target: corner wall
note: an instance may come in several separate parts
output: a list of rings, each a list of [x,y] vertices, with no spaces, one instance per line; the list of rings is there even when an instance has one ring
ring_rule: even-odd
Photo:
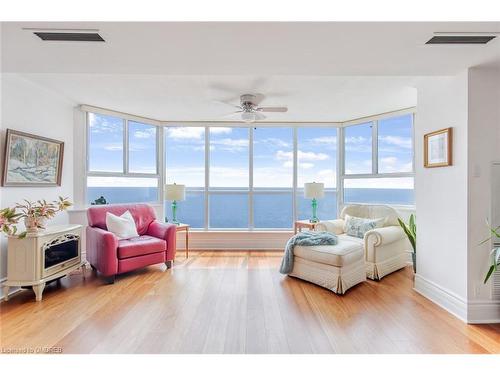
[[[32,133],[46,137],[64,141],[65,152],[63,161],[62,182],[61,187],[0,187],[0,194],[1,207],[11,206],[25,198],[29,200],[45,199],[49,200],[56,199],[61,196],[73,198],[73,103],[66,99],[15,74],[7,74],[3,73],[1,81],[1,105],[2,109],[0,127],[1,150],[0,165],[3,165],[3,154],[6,128]],[[0,282],[6,279],[7,241],[3,234],[0,238]],[[60,213],[50,222],[56,224],[68,223],[67,213]],[[4,296],[0,293],[0,299]]]
[[[491,279],[486,285],[482,283],[489,265],[489,251],[491,243],[480,246],[480,242],[490,235],[485,220],[491,217],[492,195],[500,192],[491,192],[492,178],[492,161],[500,161],[500,70],[477,67],[469,69],[454,77],[424,77],[418,83],[418,108],[415,127],[416,173],[415,181],[418,231],[417,242],[417,274],[415,278],[415,290],[432,300],[464,321],[471,323],[487,323],[500,322],[500,300],[493,299]],[[453,127],[453,165],[449,167],[423,168],[423,134],[447,127]]]
[[[489,253],[493,245],[490,241],[480,246],[480,242],[489,237],[489,231],[486,224],[486,217],[492,223],[491,217],[492,205],[492,195],[499,195],[500,191],[492,191],[492,161],[500,162],[500,69],[472,68],[468,74],[468,128],[468,223],[468,257],[467,261],[468,269],[468,315],[467,320],[474,323],[491,322],[500,322],[500,300],[494,300],[492,294],[492,277],[487,284],[482,283],[490,264]]]
[[[415,278],[415,289],[422,294],[448,310],[463,320],[467,318],[467,244],[468,239],[467,216],[467,192],[468,170],[467,155],[468,117],[468,75],[466,71],[456,76],[448,77],[424,77],[417,82],[418,100],[415,127],[415,187],[417,214],[417,274]],[[424,134],[447,127],[453,127],[453,166],[438,168],[423,168],[423,140]]]

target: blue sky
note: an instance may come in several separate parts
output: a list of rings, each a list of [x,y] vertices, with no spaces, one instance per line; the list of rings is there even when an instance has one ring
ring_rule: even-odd
[[[292,188],[293,154],[293,132],[291,128],[281,127],[257,127],[254,131],[254,187],[261,188],[279,187]],[[248,187],[249,128],[212,127],[210,131],[210,186],[244,188]],[[204,158],[205,136],[203,127],[175,127],[166,129],[165,145],[166,151],[167,184],[174,182],[192,187],[204,187]],[[302,187],[305,182],[322,182],[329,188],[336,187],[336,157],[337,141],[335,128],[304,127],[298,129],[298,188]],[[89,161],[91,170],[121,172],[123,163],[123,121],[114,117],[89,114],[91,144]],[[412,157],[411,114],[390,119],[379,121],[379,171],[384,173],[397,172],[410,172]],[[149,173],[154,172],[156,127],[129,121],[130,172]],[[371,123],[345,128],[346,173],[371,173]],[[412,178],[371,181],[347,181],[350,187],[358,187],[412,188]],[[129,186],[150,186],[152,180],[130,181]],[[103,186],[104,182],[94,178],[93,183]]]

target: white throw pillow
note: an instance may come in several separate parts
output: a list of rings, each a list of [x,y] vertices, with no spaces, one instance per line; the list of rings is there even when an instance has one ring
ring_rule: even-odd
[[[347,235],[356,237],[360,238],[364,238],[365,233],[370,230],[377,228],[383,227],[383,226],[387,218],[377,218],[373,219],[356,217],[345,214],[345,223],[344,230]]]
[[[135,222],[130,212],[128,210],[120,216],[117,216],[109,212],[106,213],[106,223],[108,231],[113,233],[120,239],[127,239],[139,236],[136,227]]]

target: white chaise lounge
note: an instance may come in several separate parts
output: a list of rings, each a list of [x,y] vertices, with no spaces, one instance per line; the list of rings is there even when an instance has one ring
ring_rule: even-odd
[[[375,280],[379,280],[389,274],[406,266],[408,258],[408,251],[410,247],[409,241],[400,227],[397,220],[398,216],[397,212],[391,207],[384,205],[365,205],[357,204],[345,206],[342,211],[339,219],[326,221],[323,221],[316,225],[316,230],[327,231],[338,235],[339,242],[348,241],[357,243],[363,246],[366,266],[366,273],[368,278]],[[385,218],[383,227],[370,230],[364,235],[364,238],[359,238],[347,235],[344,230],[345,224],[344,220],[346,215],[370,219]]]
[[[344,240],[335,245],[307,246],[295,246],[294,251],[294,260],[292,272],[288,275],[295,277],[314,283],[330,290],[338,294],[345,294],[348,289],[366,280],[366,271],[363,246],[357,242],[353,241]]]

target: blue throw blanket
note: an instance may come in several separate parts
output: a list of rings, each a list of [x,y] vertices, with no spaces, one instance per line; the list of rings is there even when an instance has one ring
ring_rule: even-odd
[[[293,250],[296,245],[303,246],[331,245],[336,245],[338,241],[337,236],[333,234],[326,232],[318,232],[311,231],[307,232],[298,233],[289,239],[286,245],[285,251],[280,268],[280,273],[284,274],[288,274],[292,271],[293,267]]]

